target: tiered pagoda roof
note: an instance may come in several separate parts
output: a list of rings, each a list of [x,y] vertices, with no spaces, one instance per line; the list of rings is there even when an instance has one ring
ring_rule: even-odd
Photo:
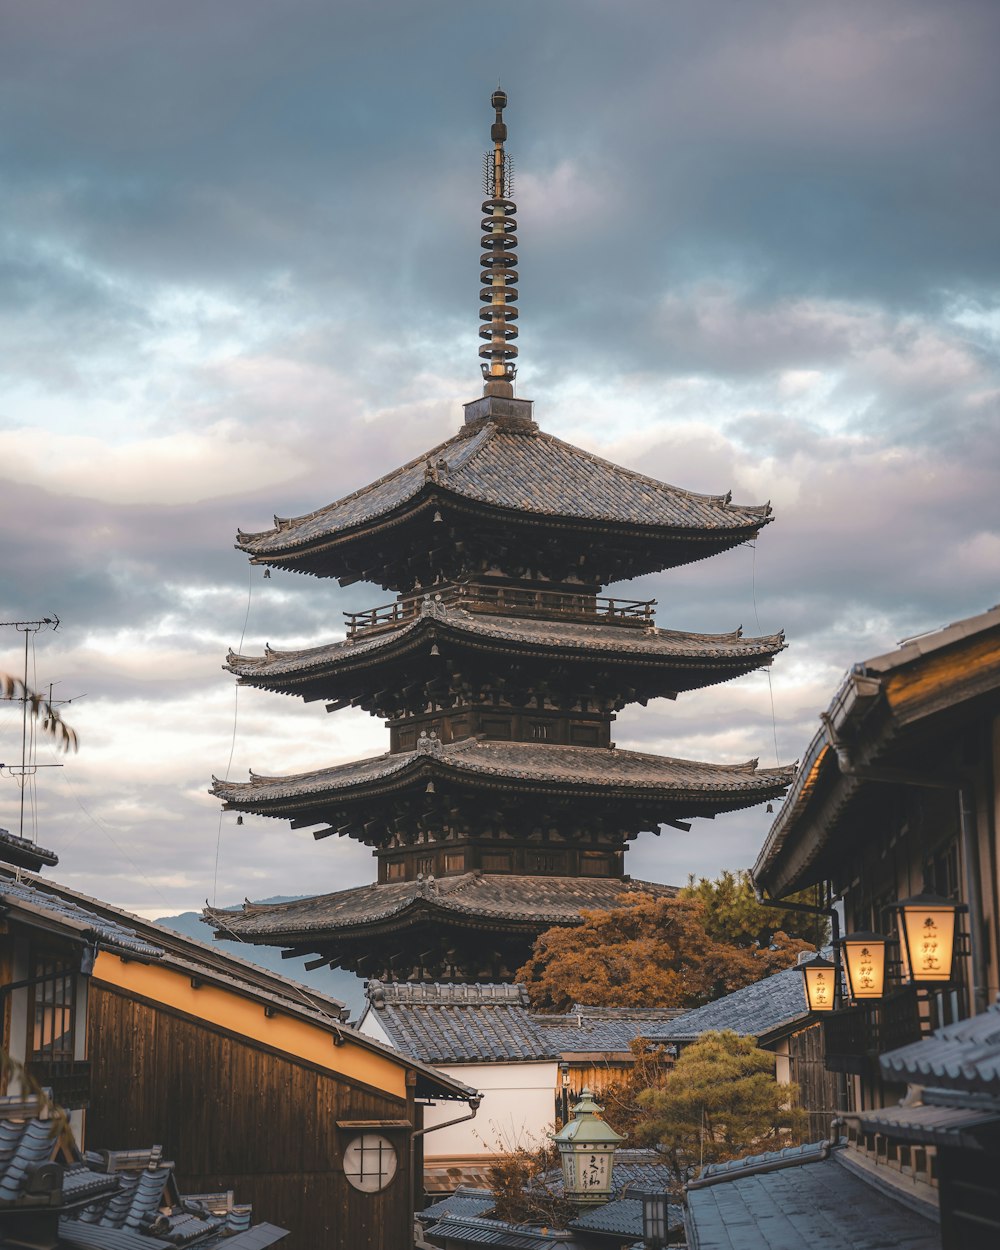
[[[498,546],[524,546],[525,568],[559,582],[567,578],[602,585],[702,559],[753,539],[771,519],[770,505],[734,505],[729,494],[709,496],[686,491],[616,465],[541,431],[529,416],[530,402],[491,398],[468,407],[478,414],[455,436],[374,483],[319,510],[295,519],[276,519],[273,530],[239,534],[237,545],[255,563],[339,579],[342,584],[369,579],[393,591],[408,591],[442,577],[451,580],[497,561]],[[459,543],[450,531],[460,525],[463,532]]]
[[[755,537],[770,520],[770,505],[734,505],[729,494],[697,495],[611,463],[539,430],[530,401],[513,397],[516,325],[513,214],[501,111],[507,97],[498,91],[483,241],[483,397],[467,404],[460,433],[376,482],[328,506],[237,540],[252,562],[349,582],[369,580],[399,595],[395,602],[348,615],[346,638],[308,649],[228,656],[227,668],[245,685],[326,702],[329,711],[353,705],[388,720],[389,753],[304,774],[215,783],[213,792],[232,810],[285,819],[319,837],[348,836],[372,847],[379,864],[377,884],[290,903],[206,913],[217,930],[390,979],[496,980],[512,977],[539,933],[555,923],[581,923],[583,909],[610,906],[630,891],[671,892],[671,888],[628,880],[623,862],[628,843],[639,834],[779,798],[792,780],[793,769],[693,761],[616,748],[610,733],[617,712],[629,705],[705,687],[765,667],[784,646],[783,635],[704,634],[656,627],[652,603],[601,596],[603,586],[719,553]]]
[[[427,785],[436,781],[464,789],[518,796],[570,793],[574,799],[640,804],[659,811],[658,824],[685,816],[714,815],[721,801],[724,810],[736,810],[782,795],[795,774],[791,768],[759,769],[756,759],[732,766],[685,760],[625,750],[551,745],[542,743],[490,741],[475,737],[449,744],[425,735],[414,751],[390,753],[295,776],[269,777],[254,775],[245,783],[216,781],[213,792],[232,810],[293,819],[298,827],[323,822],[323,811],[347,812],[352,801],[363,804],[366,815],[373,811],[373,799],[410,790],[427,793]]]
[[[538,932],[553,926],[579,924],[582,911],[612,907],[639,893],[672,898],[677,887],[620,879],[547,877],[493,874],[476,871],[453,877],[374,884],[279,904],[245,903],[241,911],[206,908],[204,915],[221,936],[237,937],[248,942],[288,947],[290,956],[317,953],[315,964],[339,965],[361,973],[406,979],[421,952],[434,952],[422,965],[434,981],[510,981]]]
[[[533,687],[544,681],[577,692],[596,684],[610,691],[610,705],[618,711],[640,690],[642,698],[666,697],[731,679],[768,664],[785,645],[783,634],[744,638],[741,628],[721,635],[658,629],[652,623],[651,604],[593,598],[586,606],[579,595],[544,596],[570,602],[570,609],[540,619],[468,609],[464,604],[479,592],[465,587],[466,593],[427,593],[363,614],[353,614],[348,638],[318,647],[289,651],[267,648],[262,656],[229,654],[226,667],[245,685],[300,696],[307,701],[322,699],[340,704],[351,703],[377,715],[392,715],[396,710],[384,693],[413,681],[415,665],[434,667],[431,647],[445,645],[449,656],[460,657],[463,670],[494,670],[498,662],[528,666]],[[408,711],[420,711],[422,691],[413,691]],[[595,661],[604,671],[594,674]]]

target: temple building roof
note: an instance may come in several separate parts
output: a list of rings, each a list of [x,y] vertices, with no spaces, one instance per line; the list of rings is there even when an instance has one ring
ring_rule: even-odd
[[[769,662],[785,645],[783,633],[744,638],[741,628],[719,635],[649,628],[627,628],[618,624],[525,618],[473,612],[427,598],[418,614],[392,628],[359,633],[338,642],[300,650],[280,651],[268,646],[262,656],[245,656],[229,652],[226,667],[246,684],[282,691],[394,658],[439,638],[452,638],[459,644],[490,643],[490,655],[535,654],[547,662],[555,656],[573,655],[618,665],[646,664],[677,669],[680,685],[686,673],[700,685],[711,684],[739,675]]]
[[[555,925],[580,924],[582,910],[617,906],[625,895],[635,892],[674,897],[677,887],[623,879],[490,874],[477,871],[453,877],[373,884],[275,905],[245,903],[242,911],[206,908],[203,916],[223,936],[236,936],[244,940],[279,945],[308,944],[326,934],[337,936],[353,931],[366,940],[375,931],[393,931],[406,928],[416,914],[423,914],[438,926],[456,922],[464,928],[538,930]]]
[[[770,505],[732,505],[729,495],[706,496],[675,487],[614,464],[539,430],[533,422],[487,418],[463,427],[458,434],[368,486],[311,513],[293,519],[275,518],[275,528],[257,533],[239,533],[237,546],[257,561],[306,568],[305,553],[334,539],[408,513],[437,499],[477,505],[524,519],[543,516],[569,523],[602,523],[650,532],[667,530],[687,536],[730,537],[722,546],[735,545],[756,533],[770,518]]]
[[[249,782],[239,783],[214,779],[212,793],[223,800],[227,808],[283,817],[313,807],[324,798],[349,800],[407,788],[429,776],[443,776],[476,788],[509,789],[514,782],[522,790],[561,788],[579,796],[639,798],[648,801],[668,800],[677,814],[740,809],[780,795],[793,779],[794,767],[758,769],[758,760],[728,765],[679,759],[626,750],[486,740],[475,736],[449,744],[423,735],[416,750],[377,756],[312,772],[282,777],[251,775]]]

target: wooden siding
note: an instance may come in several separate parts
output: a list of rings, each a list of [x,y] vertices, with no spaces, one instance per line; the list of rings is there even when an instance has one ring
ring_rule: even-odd
[[[398,1173],[385,1191],[371,1195],[357,1192],[343,1176],[342,1151],[354,1133],[337,1129],[336,1120],[408,1120],[406,1102],[319,1070],[181,1014],[94,983],[90,994],[89,1037],[93,1068],[92,1097],[86,1123],[87,1147],[115,1149],[161,1146],[175,1164],[182,1193],[234,1189],[237,1202],[252,1202],[255,1221],[266,1220],[291,1230],[288,1250],[397,1250],[410,1244],[413,1206],[409,1193],[408,1132],[391,1131],[386,1134],[398,1147]]]
[[[831,1122],[840,1107],[837,1074],[826,1071],[822,1024],[815,1024],[788,1037],[788,1054],[791,1080],[799,1086],[798,1105],[809,1113],[808,1140],[813,1141],[829,1137]]]

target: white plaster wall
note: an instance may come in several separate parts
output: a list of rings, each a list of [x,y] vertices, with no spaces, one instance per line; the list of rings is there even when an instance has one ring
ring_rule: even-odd
[[[480,1091],[484,1097],[475,1119],[427,1134],[424,1145],[426,1159],[489,1154],[523,1145],[540,1144],[553,1126],[554,1098],[558,1074],[556,1061],[491,1064],[437,1065],[441,1071]],[[425,1109],[425,1126],[440,1123],[462,1113],[461,1105],[441,1103]]]

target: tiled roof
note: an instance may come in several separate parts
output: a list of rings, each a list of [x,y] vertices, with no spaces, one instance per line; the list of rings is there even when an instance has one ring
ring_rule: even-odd
[[[493,983],[452,984],[448,983],[397,983],[372,980],[367,983],[366,993],[369,1000],[376,1009],[386,1005],[479,1006],[512,1005],[525,1008],[531,1005],[525,986],[521,984]]]
[[[891,1081],[943,1087],[974,1094],[979,1093],[1000,1095],[1000,1000],[976,1016],[938,1028],[927,1038],[882,1055],[880,1061],[885,1078]]]
[[[378,1010],[378,1019],[397,1047],[404,1052],[433,1064],[480,1062],[540,1061],[557,1058],[559,1052],[534,1024],[523,1007],[508,1003],[482,1004],[471,1007],[455,1005],[386,1006]]]
[[[571,785],[577,792],[616,793],[677,801],[693,815],[706,802],[715,810],[720,798],[726,810],[752,805],[780,794],[795,775],[792,768],[758,769],[756,759],[730,766],[615,749],[486,740],[474,737],[449,744],[425,736],[414,751],[377,756],[308,773],[275,778],[251,773],[249,783],[214,780],[212,793],[223,800],[228,808],[269,813],[270,806],[288,808],[287,802],[369,789],[374,785],[395,789],[402,788],[431,771],[475,784],[523,782],[527,785]]]
[[[651,1028],[645,1034],[651,1041],[681,1043],[695,1040],[704,1032],[730,1030],[742,1036],[765,1038],[776,1031],[808,1019],[809,1013],[805,1002],[802,974],[798,967],[792,967],[753,983],[705,1005],[677,1016],[660,1029]]]
[[[0,905],[4,902],[30,910],[40,910],[94,941],[101,947],[155,959],[162,957],[162,948],[142,938],[132,929],[98,914],[68,899],[22,880],[18,881],[0,876]]]
[[[28,1237],[32,1213],[56,1212],[59,1216],[59,1245],[70,1247],[92,1247],[96,1250],[154,1250],[181,1245],[203,1250],[214,1250],[222,1245],[239,1250],[260,1250],[285,1238],[288,1232],[266,1223],[251,1227],[251,1208],[233,1204],[232,1194],[214,1196],[228,1201],[212,1205],[178,1195],[173,1179],[173,1164],[163,1160],[161,1149],[90,1154],[66,1164],[66,1148],[52,1132],[53,1122],[34,1115],[35,1100],[4,1096],[0,1101],[0,1210],[18,1210],[18,1230]],[[44,1189],[39,1189],[33,1173],[44,1164],[49,1166]]]
[[[840,1148],[822,1162],[805,1153],[796,1166],[785,1166],[772,1170],[740,1166],[715,1176],[707,1186],[688,1186],[686,1226],[689,1250],[796,1250],[809,1246],[846,1250],[872,1250],[876,1247],[893,1247],[897,1250],[940,1250],[940,1231],[938,1223],[874,1187],[844,1159],[847,1152]]]
[[[640,1198],[627,1197],[614,1200],[587,1212],[570,1222],[569,1226],[572,1230],[614,1234],[641,1238],[643,1233],[643,1204]]]
[[[477,871],[447,878],[372,884],[325,895],[278,904],[245,904],[242,912],[205,908],[205,918],[222,933],[258,939],[271,935],[280,943],[296,941],[296,934],[306,937],[319,931],[340,931],[397,920],[411,910],[422,909],[444,915],[456,915],[488,923],[492,920],[549,926],[580,923],[582,909],[616,907],[627,893],[641,892],[674,897],[677,887],[611,878],[581,878],[490,874]]]
[[[425,601],[429,605],[422,613],[392,629],[367,635],[363,632],[340,641],[313,648],[283,651],[267,647],[263,656],[243,656],[229,652],[226,667],[249,683],[265,685],[285,677],[347,667],[364,657],[415,642],[425,633],[433,631],[515,644],[520,648],[561,649],[633,660],[656,660],[694,668],[715,667],[722,681],[734,667],[740,671],[769,659],[785,647],[783,633],[758,637],[744,637],[741,629],[722,634],[702,634],[652,628],[648,630],[618,625],[510,617],[468,611],[462,607]]]
[[[568,1233],[524,1226],[472,1216],[442,1218],[425,1232],[425,1237],[441,1243],[495,1247],[499,1250],[560,1250],[564,1248],[576,1250],[577,1244]]]
[[[58,864],[58,856],[53,852],[39,846],[28,839],[12,834],[8,830],[0,828],[0,862],[4,862],[36,871],[43,866],[54,866]]]
[[[1000,1127],[1000,1099],[980,1097],[974,1100],[966,1100],[954,1091],[924,1088],[919,1102],[912,1105],[899,1105],[862,1113],[859,1118],[860,1126],[865,1133],[879,1133],[891,1139],[944,1146],[975,1148],[979,1146],[979,1135],[985,1133],[995,1141]],[[961,1098],[963,1105],[954,1105]]]
[[[454,1063],[502,1061],[542,1061],[576,1053],[627,1052],[631,1041],[655,1023],[662,1027],[669,1012],[648,1009],[638,1020],[630,1009],[606,1008],[597,1019],[583,1016],[584,1008],[557,1016],[531,1013],[525,986],[514,984],[396,984],[373,981],[367,987],[368,1002],[397,1047],[430,1063]]]
[[[752,1174],[765,1169],[773,1171],[788,1167],[798,1167],[810,1162],[820,1162],[829,1157],[833,1145],[830,1141],[822,1140],[816,1142],[806,1143],[706,1165],[697,1178],[689,1182],[688,1189],[695,1189],[732,1179],[737,1176]]]
[[[58,1143],[53,1139],[51,1122],[36,1118],[17,1120],[0,1119],[0,1206],[16,1203],[23,1194],[30,1171],[53,1159]],[[0,1116],[6,1108],[15,1099],[5,1098],[0,1101]]]
[[[546,1042],[560,1053],[587,1053],[592,1052],[621,1053],[628,1052],[631,1043],[637,1037],[647,1037],[669,1027],[669,1020],[674,1013],[668,1010],[651,1010],[650,1016],[640,1019],[634,1019],[626,1008],[619,1017],[587,1018],[572,1012],[557,1016],[536,1015],[533,1020],[543,1034]]]
[[[464,1186],[460,1186],[453,1194],[426,1207],[415,1215],[421,1223],[430,1223],[448,1216],[459,1218],[468,1216],[479,1217],[486,1215],[496,1202],[496,1197],[490,1189],[477,1189]]]
[[[572,1230],[637,1237],[641,1247],[643,1230],[643,1204],[640,1190],[626,1189],[622,1197],[587,1211],[568,1224]],[[671,1203],[667,1207],[667,1219],[668,1231],[672,1233],[683,1226],[683,1205]]]
[[[376,482],[308,515],[293,519],[275,519],[275,528],[257,534],[238,534],[238,546],[249,554],[262,556],[284,552],[360,527],[394,512],[423,493],[451,494],[498,509],[586,521],[602,521],[639,527],[695,531],[756,531],[769,520],[769,505],[743,506],[730,504],[729,496],[704,496],[680,489],[615,465],[527,425],[514,430],[488,420],[472,426]]]

